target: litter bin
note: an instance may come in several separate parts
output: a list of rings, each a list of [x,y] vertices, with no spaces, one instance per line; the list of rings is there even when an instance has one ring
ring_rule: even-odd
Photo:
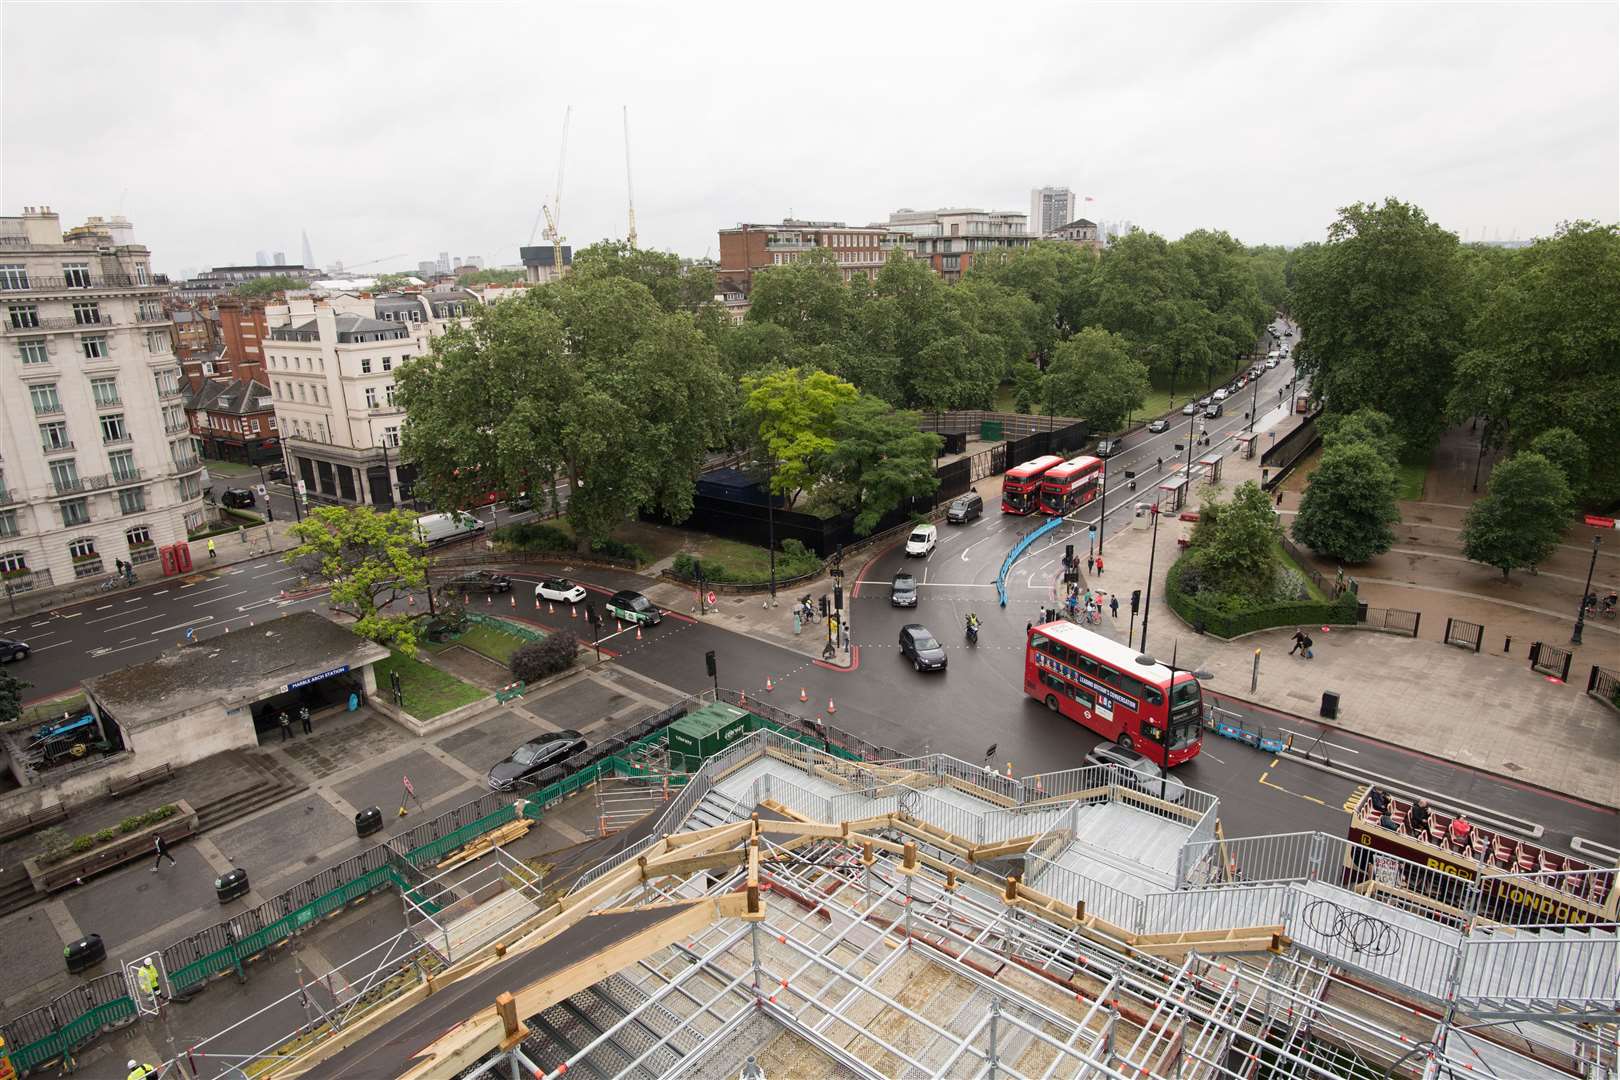
[[[1320,716],[1327,719],[1336,719],[1340,702],[1340,693],[1328,690],[1323,692],[1320,709]]]
[[[357,836],[362,838],[378,831],[383,827],[383,816],[379,807],[373,806],[357,812],[354,818]]]
[[[215,889],[218,902],[223,904],[246,894],[250,887],[247,871],[241,868],[235,868],[215,879]]]
[[[64,954],[67,971],[71,973],[77,973],[96,965],[106,958],[106,950],[100,934],[92,933],[64,947]]]

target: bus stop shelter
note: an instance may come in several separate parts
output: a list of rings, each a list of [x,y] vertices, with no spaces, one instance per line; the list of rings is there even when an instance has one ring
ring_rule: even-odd
[[[1158,486],[1160,513],[1177,513],[1184,507],[1188,485],[1188,476],[1182,472],[1162,480]]]
[[[1211,483],[1217,483],[1221,480],[1223,453],[1210,453],[1198,459],[1196,467],[1201,471],[1202,478]]]
[[[1244,460],[1253,459],[1255,452],[1255,442],[1258,437],[1254,432],[1235,435],[1234,441],[1239,457]]]

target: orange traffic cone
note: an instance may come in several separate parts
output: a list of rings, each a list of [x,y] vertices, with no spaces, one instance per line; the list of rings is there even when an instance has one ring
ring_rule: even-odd
[[[746,696],[746,690],[742,691],[739,691],[739,705],[747,705]]]
[[[554,615],[554,603],[548,601],[548,615]]]
[[[514,610],[516,607],[516,603],[515,594],[512,594],[510,598],[510,605]]]
[[[486,594],[486,605],[492,605],[492,594]]]
[[[771,678],[767,677],[765,688],[766,692],[774,692],[774,684]]]
[[[826,711],[829,714],[835,714],[837,710],[834,700],[829,697],[828,705]]]
[[[642,634],[641,625],[638,621],[636,625],[636,640],[642,640]]]
[[[570,618],[577,618],[577,605],[570,605]]]
[[[616,632],[621,632],[622,634],[623,628],[622,621],[616,618],[615,622],[616,628]]]
[[[809,701],[806,688],[802,687],[799,698],[800,702],[805,702]]]

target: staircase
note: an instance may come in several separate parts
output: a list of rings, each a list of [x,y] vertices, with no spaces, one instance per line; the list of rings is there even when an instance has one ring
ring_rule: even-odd
[[[1620,938],[1615,930],[1566,928],[1531,930],[1522,928],[1488,933],[1477,930],[1465,942],[1462,970],[1457,993],[1459,1004],[1476,1014],[1554,1011],[1567,1014],[1612,1013],[1620,1009]]]
[[[689,813],[678,831],[684,832],[695,831],[728,824],[746,819],[751,812],[751,808],[745,807],[718,790],[711,790]]]
[[[196,805],[199,822],[197,832],[202,833],[230,823],[306,790],[308,785],[302,782],[287,768],[272,758],[255,756],[254,762],[262,771],[262,779],[248,787]]]

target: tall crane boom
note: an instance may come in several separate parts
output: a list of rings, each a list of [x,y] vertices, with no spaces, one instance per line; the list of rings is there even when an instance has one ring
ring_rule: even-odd
[[[552,242],[555,273],[560,277],[564,271],[563,263],[562,246],[564,238],[560,233],[561,203],[566,157],[566,146],[571,113],[571,105],[566,108],[562,133],[556,185],[553,199],[549,207],[542,207],[547,223],[547,234]]]
[[[629,248],[633,251],[637,245],[637,238],[631,166],[630,140],[628,126],[628,107],[624,106],[623,114],[624,138],[626,165],[628,210],[628,230],[627,239]]]

